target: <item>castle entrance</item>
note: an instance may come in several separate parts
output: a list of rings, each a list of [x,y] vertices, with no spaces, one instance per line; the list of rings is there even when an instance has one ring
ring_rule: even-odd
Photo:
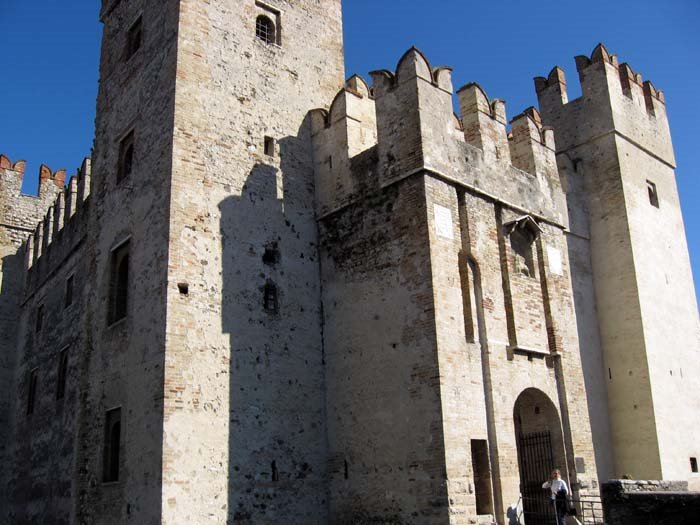
[[[556,407],[546,394],[536,389],[526,389],[517,399],[514,409],[514,419],[517,442],[518,462],[520,477],[520,490],[522,498],[523,525],[549,525],[555,523],[554,512],[549,503],[549,492],[542,488],[542,484],[549,479],[553,469],[557,468],[561,471],[563,479],[568,479],[566,465],[563,438],[559,416]]]

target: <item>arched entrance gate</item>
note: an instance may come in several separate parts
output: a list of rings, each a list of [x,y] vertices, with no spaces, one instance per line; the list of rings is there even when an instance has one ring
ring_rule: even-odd
[[[524,525],[549,525],[554,523],[554,514],[549,502],[549,494],[542,488],[542,484],[549,479],[552,470],[557,468],[561,471],[563,479],[568,479],[566,468],[566,458],[560,419],[556,407],[546,394],[537,389],[531,388],[522,392],[516,401],[514,409],[514,417],[520,477],[520,486],[523,502]]]

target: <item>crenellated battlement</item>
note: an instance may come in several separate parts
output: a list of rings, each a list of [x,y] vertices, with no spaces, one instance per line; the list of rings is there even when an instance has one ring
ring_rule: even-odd
[[[377,142],[377,134],[375,104],[367,84],[360,76],[355,75],[349,79],[336,96],[328,110],[318,109],[311,111],[310,116],[313,138],[318,208],[320,213],[327,213],[347,203],[355,197],[360,190],[361,180],[353,172],[351,160],[376,146]]]
[[[655,115],[659,104],[665,105],[665,97],[663,91],[657,90],[650,81],[644,81],[641,74],[634,71],[630,64],[626,63],[620,64],[617,56],[609,53],[606,47],[602,43],[597,45],[590,56],[580,55],[574,58],[584,94],[586,95],[588,83],[595,71],[605,71],[609,68],[619,79],[619,86],[623,94],[631,98],[638,98],[645,101],[645,106],[650,115]],[[536,77],[534,81],[538,96],[549,98],[551,102],[557,101],[563,104],[568,103],[565,74],[562,68],[555,66],[546,77]],[[550,96],[554,93],[558,96]]]
[[[57,193],[54,199],[46,208],[43,214],[35,224],[33,230],[22,243],[25,258],[26,282],[26,293],[32,293],[36,286],[60,264],[84,235],[87,222],[84,211],[87,207],[87,201],[90,192],[91,160],[86,158],[79,169]]]
[[[42,257],[49,252],[53,244],[62,241],[64,237],[69,236],[74,231],[72,220],[84,207],[89,194],[91,171],[91,160],[86,157],[76,175],[72,176],[66,185],[61,188],[52,204],[48,208],[42,220],[38,222],[33,233],[27,239],[24,244],[26,256],[26,270],[30,269],[37,265]]]
[[[534,82],[541,112],[546,123],[550,123],[556,128],[558,140],[562,145],[576,143],[586,140],[580,135],[594,136],[607,133],[614,128],[661,157],[671,165],[675,164],[667,118],[664,93],[647,81],[627,63],[620,63],[617,56],[610,53],[603,44],[598,44],[590,55],[581,55],[574,57],[582,91],[582,97],[569,101],[565,72],[558,66],[554,67],[547,77],[535,77]],[[583,118],[587,124],[578,128],[566,122],[573,119],[581,124]]]
[[[24,241],[29,232],[33,231],[36,225],[40,221],[63,187],[65,179],[65,170],[59,170],[55,172],[43,164],[39,171],[39,181],[37,194],[33,195],[23,193],[22,188],[27,163],[23,160],[13,162],[8,155],[0,155],[0,224],[5,231],[4,242],[18,248]]]
[[[558,195],[560,190],[552,129],[544,126],[537,110],[530,108],[514,118],[509,132],[505,101],[498,99],[491,100],[477,83],[469,83],[458,90],[461,117],[455,114],[453,108],[452,69],[444,66],[433,68],[423,53],[414,46],[401,57],[394,71],[378,70],[370,73],[373,81],[371,87],[359,76],[351,77],[327,109],[312,110],[310,118],[314,143],[318,213],[323,216],[358,198],[369,188],[385,187],[422,170],[462,183],[488,186],[488,190],[502,193],[503,200],[520,201],[524,209],[538,208],[537,213],[561,218]]]

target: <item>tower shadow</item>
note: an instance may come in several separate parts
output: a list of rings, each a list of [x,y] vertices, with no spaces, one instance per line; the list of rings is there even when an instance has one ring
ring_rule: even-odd
[[[324,478],[326,457],[319,271],[316,242],[317,234],[313,203],[313,169],[308,132],[305,124],[298,137],[287,137],[279,141],[279,163],[270,158],[253,166],[246,178],[240,194],[226,198],[219,204],[222,251],[222,330],[230,336],[228,500],[227,524],[270,523],[320,523],[324,521],[326,500]]]

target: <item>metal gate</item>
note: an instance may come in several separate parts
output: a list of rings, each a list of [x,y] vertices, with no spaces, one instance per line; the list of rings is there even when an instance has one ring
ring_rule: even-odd
[[[555,523],[555,515],[549,501],[549,493],[542,489],[543,483],[549,479],[554,466],[550,432],[546,431],[519,435],[518,452],[524,520],[525,525],[550,525]]]

